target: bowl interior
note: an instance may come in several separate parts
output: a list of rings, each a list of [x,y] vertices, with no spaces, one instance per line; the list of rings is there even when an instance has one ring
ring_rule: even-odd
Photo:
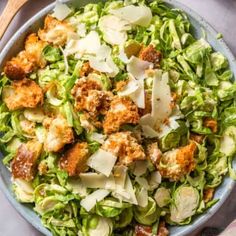
[[[198,38],[202,37],[202,33],[204,29],[208,41],[214,49],[221,52],[228,58],[231,69],[235,75],[236,73],[236,63],[234,58],[228,47],[225,44],[222,39],[217,39],[217,34],[213,28],[194,12],[182,4],[174,0],[164,0],[167,4],[174,8],[178,8],[184,10],[187,14],[192,24],[192,33]],[[21,27],[11,39],[0,54],[0,69],[4,66],[5,62],[19,51],[21,50],[25,37],[28,33],[37,31],[42,25],[44,16],[54,8],[54,4],[51,4],[42,10],[32,18],[23,26]],[[217,203],[204,214],[200,215],[194,219],[193,223],[190,225],[178,227],[171,227],[170,231],[171,235],[180,236],[188,235],[194,230],[199,227],[211,217],[220,207],[226,199],[234,187],[234,181],[227,176],[224,179],[222,184],[217,189],[214,197],[221,200]],[[52,235],[47,229],[43,227],[39,218],[32,210],[32,206],[25,204],[21,204],[16,201],[12,192],[11,185],[11,177],[9,172],[0,161],[0,187],[11,203],[22,216],[41,232],[46,235]],[[79,1],[70,1],[77,6],[85,5],[88,1],[84,0]],[[94,0],[88,2],[98,2]]]

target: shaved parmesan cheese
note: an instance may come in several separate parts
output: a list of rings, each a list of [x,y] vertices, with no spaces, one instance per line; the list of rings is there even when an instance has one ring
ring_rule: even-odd
[[[118,58],[123,62],[126,64],[130,61],[129,60],[124,50],[124,46],[123,45],[119,47],[119,53]]]
[[[118,188],[121,187],[119,188],[124,188],[126,180],[127,172],[128,168],[126,166],[120,165],[119,166],[115,166],[114,169],[114,174],[115,182]]]
[[[143,80],[140,80],[138,81],[139,87],[134,93],[130,95],[130,97],[139,108],[144,109],[145,107],[145,97],[144,82]]]
[[[106,42],[112,45],[119,45],[124,43],[127,39],[127,35],[126,31],[131,29],[129,22],[128,22],[119,18],[115,16],[110,15],[106,15],[102,17],[101,17],[98,24],[100,29],[103,33],[103,37]]]
[[[133,173],[134,175],[139,177],[140,176],[146,173],[148,165],[147,161],[136,161],[134,165],[134,169]]]
[[[56,4],[54,10],[53,9],[54,13],[51,15],[61,21],[65,19],[72,11],[66,4],[61,3],[58,1],[56,1]]]
[[[109,190],[115,189],[115,181],[113,176],[106,177],[106,176],[102,174],[99,174],[91,172],[89,173],[82,173],[79,175],[83,185],[87,188],[96,188],[111,189]]]
[[[158,187],[162,180],[161,175],[158,171],[155,171],[151,173],[149,180],[149,182],[148,182],[150,187],[152,188],[150,189],[154,189]]]
[[[158,69],[155,73],[154,82],[153,80],[152,97],[152,112],[151,114],[156,122],[156,126],[160,125],[163,120],[167,118],[168,118],[172,111],[171,106],[171,102],[172,100],[170,87],[168,83],[169,83],[169,78],[168,73],[164,73],[162,76],[162,72]]]
[[[147,125],[151,127],[153,127],[155,125],[155,121],[153,117],[152,117],[150,113],[148,114],[147,114],[141,117],[139,123],[142,127],[142,125],[146,126],[144,125],[148,126]]]
[[[134,56],[132,56],[129,61],[127,65],[127,71],[133,75],[136,79],[143,79],[147,76],[146,75],[145,71],[154,65],[152,63],[145,61],[142,60]]]
[[[142,207],[146,207],[148,203],[148,193],[147,189],[146,189],[142,187],[136,194],[137,199],[138,203],[139,206]]]
[[[143,135],[148,138],[154,138],[159,136],[159,133],[153,129],[153,128],[148,125],[143,125],[141,126],[143,133]]]
[[[114,62],[111,56],[111,49],[110,47],[106,45],[102,45],[98,50],[96,54],[96,56],[90,56],[89,58],[90,66],[94,69],[101,72],[107,73],[109,76],[114,77],[119,73],[119,69],[118,68]]]
[[[104,134],[93,132],[95,133],[92,133],[90,138],[94,141],[99,142],[97,143],[103,144],[106,138],[106,135],[102,135]]]
[[[152,19],[152,13],[150,8],[145,6],[138,6],[130,5],[122,8],[110,10],[110,13],[133,24],[142,26],[147,27],[148,27]]]
[[[129,96],[134,93],[139,89],[140,83],[139,85],[138,80],[135,79],[132,75],[133,74],[128,74],[129,80],[128,82],[122,91],[119,91],[118,94],[120,96]]]
[[[85,208],[85,210],[89,212],[96,204],[98,202],[102,200],[107,196],[108,196],[110,192],[107,190],[103,189],[99,189],[95,191],[94,192],[87,196],[83,199],[82,199],[80,203],[83,208]]]
[[[117,158],[117,157],[112,154],[112,153],[104,151],[103,149],[100,149],[96,152],[88,159],[87,164],[88,166],[97,171],[103,174],[108,177],[110,174],[116,162]]]
[[[77,54],[75,55],[78,60],[80,58],[85,54],[95,55],[101,46],[101,44],[99,36],[97,32],[96,31],[92,31],[84,37],[85,38],[79,39],[71,38],[68,42],[65,49],[64,51],[68,57],[68,55]]]
[[[123,202],[124,201],[137,205],[138,203],[136,198],[134,189],[133,188],[132,183],[130,179],[129,175],[127,175],[125,184],[125,188],[124,188],[127,194],[128,192],[129,196],[128,198],[123,198]]]
[[[88,195],[87,193],[87,189],[82,183],[80,179],[72,179],[72,178],[68,180],[68,187],[72,189],[72,193],[77,194],[82,197],[84,197]]]

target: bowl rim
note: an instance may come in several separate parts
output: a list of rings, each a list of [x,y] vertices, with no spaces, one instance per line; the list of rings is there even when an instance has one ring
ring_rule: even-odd
[[[162,1],[173,7],[174,4],[174,8],[178,8],[183,11],[194,19],[201,25],[203,29],[207,29],[210,34],[214,35],[219,44],[223,48],[227,51],[227,59],[231,61],[236,67],[236,62],[235,58],[233,54],[225,42],[223,38],[217,40],[217,32],[206,20],[193,10],[189,7],[182,3],[177,0],[164,0]],[[55,5],[55,2],[49,4],[38,12],[32,17],[23,24],[10,38],[7,44],[3,48],[0,53],[0,65],[2,64],[5,58],[8,54],[11,47],[21,35],[22,33],[26,32],[28,28],[52,10]],[[211,208],[207,210],[207,212],[202,214],[197,221],[189,225],[181,232],[176,234],[175,236],[183,236],[189,234],[208,221],[221,207],[227,199],[231,193],[236,184],[236,182],[231,179],[227,187],[228,190],[219,201],[218,203]],[[2,177],[2,173],[0,171],[0,189],[4,194],[10,203],[24,219],[40,232],[45,235],[52,235],[50,231],[43,226],[44,225],[38,223],[31,220],[29,215],[25,214],[21,206],[17,204],[16,205],[17,201],[11,193],[11,192],[6,186]],[[223,177],[226,178],[227,176]]]

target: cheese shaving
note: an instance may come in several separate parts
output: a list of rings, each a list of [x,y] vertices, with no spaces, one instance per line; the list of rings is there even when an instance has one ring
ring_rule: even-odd
[[[96,203],[102,200],[107,196],[108,196],[110,192],[107,190],[103,189],[99,189],[95,191],[81,200],[80,204],[88,213],[96,204]]]
[[[72,11],[67,5],[62,3],[58,1],[56,1],[56,4],[54,9],[53,10],[53,14],[51,15],[61,21],[65,19],[68,15],[69,16]]]

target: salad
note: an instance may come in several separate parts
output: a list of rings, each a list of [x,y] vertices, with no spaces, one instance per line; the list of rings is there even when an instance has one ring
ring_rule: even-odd
[[[0,112],[1,150],[4,155],[3,162],[12,174],[12,188],[17,200],[30,206],[40,216],[43,225],[49,229],[53,235],[68,236],[152,235],[165,236],[169,234],[168,228],[174,225],[189,225],[196,216],[205,212],[218,201],[213,194],[227,173],[236,180],[236,174],[232,165],[232,160],[236,150],[236,85],[226,57],[219,52],[215,52],[205,38],[196,39],[193,34],[192,27],[185,13],[177,9],[172,9],[161,1],[126,0],[91,3],[78,9],[57,2],[54,11],[45,17],[43,26],[38,32],[28,35],[25,41],[24,49],[6,63],[0,79],[1,97]]]

